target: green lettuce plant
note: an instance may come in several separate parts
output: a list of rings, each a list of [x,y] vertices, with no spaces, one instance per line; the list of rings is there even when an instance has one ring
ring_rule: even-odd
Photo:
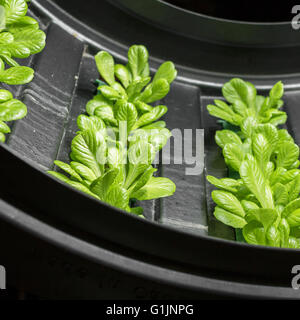
[[[39,29],[38,21],[26,15],[28,7],[26,0],[0,0],[0,9],[1,7],[0,17],[0,83],[11,85],[19,85],[28,83],[34,78],[34,70],[28,67],[20,66],[14,58],[26,58],[33,54],[40,52],[45,47],[45,33]],[[13,98],[12,94],[8,90],[0,89],[0,141],[5,142],[5,134],[10,132],[10,128],[4,122],[23,118],[27,112],[26,106],[20,101]]]
[[[212,192],[212,198],[216,204],[214,214],[217,219],[230,226],[242,230],[243,237],[246,243],[291,248],[300,248],[300,201],[299,194],[300,190],[299,149],[290,134],[284,129],[276,127],[285,123],[288,115],[283,111],[279,110],[283,105],[282,97],[284,92],[283,85],[280,81],[272,88],[267,97],[258,95],[255,88],[251,83],[235,78],[224,85],[222,91],[224,96],[228,103],[220,100],[215,100],[215,105],[208,105],[207,108],[211,115],[220,118],[226,128],[216,132],[215,140],[222,149],[224,158],[230,173],[230,177],[221,179],[211,176],[207,177],[208,181],[219,189]]]
[[[148,61],[148,51],[144,46],[134,45],[128,51],[128,65],[115,64],[113,57],[103,50],[94,57],[101,77],[97,91],[97,95],[87,103],[86,110],[87,114],[79,116],[77,120],[79,131],[72,141],[71,147],[70,164],[55,160],[56,165],[68,174],[67,176],[59,172],[49,170],[49,173],[68,184],[96,198],[119,208],[141,216],[143,211],[142,207],[131,207],[132,200],[149,200],[172,195],[175,191],[175,184],[167,178],[153,176],[156,171],[152,164],[156,155],[167,142],[171,135],[164,121],[158,121],[167,111],[167,107],[163,105],[153,106],[149,104],[165,97],[169,91],[171,82],[175,79],[177,72],[172,62],[164,62],[151,80]]]

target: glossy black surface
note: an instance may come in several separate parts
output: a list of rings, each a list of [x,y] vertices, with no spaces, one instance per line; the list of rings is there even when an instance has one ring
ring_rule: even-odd
[[[224,1],[210,0],[205,1],[191,0],[161,0],[163,1],[187,10],[219,18],[240,21],[263,22],[284,22],[291,21],[293,16],[291,10],[292,6],[297,4],[297,1],[283,1],[271,4],[266,1],[264,2],[256,0],[248,1],[243,1],[242,6],[235,1],[231,0]]]

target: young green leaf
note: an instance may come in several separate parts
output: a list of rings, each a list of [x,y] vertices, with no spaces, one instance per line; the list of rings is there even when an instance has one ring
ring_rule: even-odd
[[[25,0],[12,0],[14,1],[8,0],[3,0],[0,4],[2,4],[3,5],[5,9],[6,19],[6,24],[8,25],[12,23],[13,23],[26,14],[28,7],[27,9],[27,4]]]
[[[259,133],[260,134],[255,134],[252,141],[252,146],[253,154],[256,158],[259,166],[262,172],[265,172],[266,167],[270,159],[272,152],[272,145],[270,145],[268,141],[265,137],[264,135]]]
[[[278,131],[274,125],[270,124],[259,124],[254,127],[254,133],[257,134],[261,134],[264,136],[268,143],[272,148],[273,151],[277,145],[278,139]]]
[[[256,127],[258,123],[258,122],[257,118],[250,116],[243,120],[241,124],[241,130],[245,137],[252,137],[252,134]]]
[[[212,192],[212,198],[217,205],[225,210],[226,210],[232,213],[241,217],[245,217],[245,213],[243,208],[239,200],[231,193],[226,191],[216,190]]]
[[[150,77],[145,77],[147,78],[138,79],[131,82],[127,88],[128,99],[134,102],[139,96],[143,88],[149,83],[151,79]]]
[[[169,61],[167,61],[162,64],[157,71],[153,79],[154,82],[160,79],[166,79],[170,85],[173,82],[177,75],[177,71],[173,63]]]
[[[244,200],[242,200],[241,203],[244,210],[248,216],[246,217],[248,222],[248,218],[250,218],[249,222],[251,219],[252,221],[253,216],[251,216],[251,211],[252,213],[254,209],[255,210],[259,209],[259,207],[255,202]]]
[[[27,109],[25,105],[20,101],[15,99],[11,99],[11,100],[4,102],[0,103],[0,120],[5,121],[11,121],[20,119],[24,117],[27,113]]]
[[[138,190],[145,186],[149,181],[153,175],[157,170],[150,165],[151,166],[146,167],[146,168],[143,173],[139,176],[139,178],[135,180],[135,182],[128,187],[128,189],[130,193],[131,198],[134,198],[134,193],[138,192]]]
[[[13,97],[12,93],[7,90],[0,89],[0,103],[8,101],[12,99],[13,99]]]
[[[117,124],[117,120],[115,119],[113,110],[111,106],[106,105],[102,105],[102,106],[96,108],[93,114],[103,120],[105,124],[109,126],[110,125],[116,126]]]
[[[70,164],[71,168],[77,172],[84,180],[91,182],[95,180],[97,178],[93,171],[86,166],[81,163],[74,161],[73,160]]]
[[[120,64],[118,64],[114,66],[114,71],[115,75],[120,81],[125,88],[127,88],[131,82],[131,76],[130,72],[127,67]]]
[[[218,206],[216,206],[214,213],[215,218],[227,225],[231,226],[235,228],[242,228],[247,224],[246,220],[242,217],[226,210]]]
[[[9,25],[9,29],[8,27],[10,33],[15,34],[23,30],[29,30],[29,29],[33,30],[37,30],[39,29],[39,25],[38,23],[35,19],[28,16],[23,16],[21,17],[13,23]]]
[[[274,199],[276,205],[282,205],[284,206],[288,204],[289,202],[289,197],[288,190],[286,186],[280,183],[277,183],[272,187]]]
[[[96,95],[94,98],[87,103],[86,108],[87,113],[91,116],[94,115],[95,111],[98,107],[108,106],[112,108],[113,107],[113,103],[109,100],[107,99],[102,95]]]
[[[216,130],[215,139],[217,144],[222,148],[224,148],[226,144],[235,144],[239,145],[243,143],[242,142],[239,136],[234,132],[230,130],[218,130],[217,132]]]
[[[208,110],[211,115],[222,119],[234,125],[238,125],[241,123],[242,119],[242,117],[235,113],[233,111],[231,108],[225,104],[217,103],[217,100],[215,100],[215,102],[217,105],[218,106],[212,105],[208,105],[207,108]]]
[[[234,193],[238,192],[237,191],[237,187],[241,185],[240,184],[237,180],[228,178],[219,179],[215,177],[209,175],[206,177],[209,182],[220,189]]]
[[[101,118],[95,116],[91,116],[89,117],[85,115],[79,115],[77,119],[77,124],[80,130],[83,131],[90,130],[94,131],[98,131],[102,130],[106,128],[105,124]]]
[[[223,150],[223,154],[225,159],[225,161],[230,167],[236,171],[239,171],[241,165],[245,157],[245,155],[243,151],[239,145],[231,143],[232,144],[226,144]]]
[[[281,246],[282,247],[288,247],[289,245],[290,225],[289,227],[289,225],[285,218],[281,219],[279,224],[278,227],[278,231],[280,232]]]
[[[95,175],[97,177],[101,176],[102,172],[101,167],[102,164],[99,163],[97,157],[97,153],[100,149],[100,145],[105,145],[105,138],[100,134],[95,133],[91,130],[87,130],[79,134],[73,139],[71,149],[72,147],[72,152],[71,156],[74,161],[81,163],[91,169]]]
[[[128,151],[128,160],[130,165],[146,164],[148,165],[152,163],[154,159],[155,155],[155,150],[152,144],[151,144],[144,140],[137,140],[136,142],[132,143],[130,143]]]
[[[284,90],[283,85],[281,81],[280,81],[276,83],[271,90],[269,95],[271,100],[271,103],[269,103],[273,106],[283,95]]]
[[[290,182],[296,178],[296,177],[300,175],[300,171],[299,169],[285,170],[282,167],[281,176],[280,174],[278,178],[278,182],[279,182],[283,184],[286,184]],[[278,169],[280,169],[279,167]]]
[[[299,197],[300,189],[300,175],[297,175],[293,180],[286,185],[286,186],[288,193],[288,203],[294,200],[298,197]]]
[[[140,96],[139,99],[140,100],[146,103],[150,103],[163,99],[168,93],[170,89],[170,86],[167,80],[161,78],[156,81],[151,83]],[[149,90],[150,94],[143,94]]]
[[[120,83],[116,82],[115,82],[110,86],[114,89],[119,93],[121,99],[128,99],[128,96],[126,91]]]
[[[112,185],[109,189],[105,197],[104,201],[116,207],[121,209],[126,210],[128,209],[129,198],[129,194],[127,190],[118,185]]]
[[[286,123],[287,117],[287,116],[285,112],[271,109],[268,112],[267,110],[268,121],[269,123],[275,126]]]
[[[258,95],[257,94],[255,103],[256,105],[256,113],[260,115],[261,114],[263,114],[265,106],[266,100],[266,98],[264,96]]]
[[[151,177],[145,185],[137,191],[132,194],[132,197],[137,199],[138,200],[149,200],[157,198],[166,197],[173,195],[176,189],[175,185],[170,179],[166,178],[159,177],[155,178],[156,177]]]
[[[155,122],[150,124],[142,127],[141,129],[144,130],[149,130],[158,129],[158,130],[162,129],[166,127],[166,125],[165,121],[157,121]]]
[[[143,114],[149,112],[153,109],[153,107],[147,104],[140,101],[135,101],[134,103],[137,110],[140,114]]]
[[[105,85],[102,85],[98,87],[98,89],[105,98],[109,100],[117,100],[122,98],[122,95],[121,97],[120,92],[113,88],[113,87]]]
[[[159,152],[167,143],[167,142],[172,135],[170,131],[168,129],[164,128],[159,130],[158,129],[150,130],[150,132],[148,140],[150,144],[154,147],[155,152]]]
[[[300,247],[300,243],[299,239],[297,239],[293,237],[289,237],[288,245],[288,249],[289,248],[299,249]]]
[[[272,192],[270,187],[259,167],[256,160],[254,158],[250,158],[250,159],[243,161],[240,168],[240,175],[243,181],[246,186],[255,196],[259,201],[262,207],[267,208],[273,209],[274,207]]]
[[[114,185],[116,178],[119,174],[119,170],[115,167],[114,169],[107,171],[104,175],[93,181],[93,182],[90,187],[91,191],[97,195],[100,199],[105,199],[106,196],[108,191],[109,191],[110,187]]]
[[[287,141],[292,142],[293,142],[293,138],[292,137],[288,132],[286,129],[281,129],[277,131],[278,135],[278,143],[287,142]]]
[[[103,51],[100,51],[95,57],[96,64],[99,72],[103,79],[110,85],[112,85],[115,81],[114,74],[115,70],[114,65],[114,60],[112,56],[107,52]]]
[[[251,220],[255,220],[260,222],[264,227],[265,231],[266,230],[278,219],[278,213],[275,209],[271,209],[257,208],[259,209],[254,209],[249,211],[249,215],[252,217]]]
[[[153,107],[151,111],[142,115],[138,120],[135,125],[134,128],[144,127],[144,126],[148,125],[153,122],[161,118],[168,110],[166,106],[160,105],[162,106],[159,106]]]
[[[13,59],[9,53],[2,53],[4,52],[0,53],[0,57],[8,66],[15,67],[19,67],[19,64]],[[4,71],[4,67],[0,70]]]
[[[267,244],[270,246],[276,247],[280,247],[281,239],[281,234],[280,232],[274,224],[267,229],[265,227],[265,230],[267,230],[266,234]]]
[[[148,53],[147,49],[143,46],[139,45],[134,45],[129,49],[128,54],[128,65],[131,71],[133,78],[134,79],[135,79],[142,76],[144,70],[147,66],[148,58]]]
[[[283,167],[289,169],[289,168],[299,157],[299,148],[295,143],[291,142],[286,142],[279,145],[277,150],[277,154],[276,163],[277,167]]]
[[[30,55],[40,52],[44,48],[45,44],[45,36],[44,32],[40,30],[29,29],[27,30],[23,30],[14,34],[14,42],[4,45],[0,45],[0,51],[3,50],[7,51],[12,57],[19,58],[26,58]]]
[[[243,235],[246,241],[251,244],[260,245],[266,245],[266,233],[264,228],[260,222],[253,220],[252,219],[243,229]]]
[[[284,217],[287,221],[289,223],[290,227],[295,227],[300,225],[300,199],[298,198],[289,203],[284,209],[282,213],[282,217]]]
[[[8,32],[2,32],[0,35],[0,45],[3,45],[11,43],[14,41],[14,38],[12,34]]]
[[[126,102],[125,102],[119,106],[119,108],[116,113],[116,118],[119,122],[120,121],[126,122],[127,126],[127,133],[129,134],[135,125],[138,115],[135,107],[132,103]]]
[[[237,100],[241,101],[246,104],[249,108],[255,108],[256,95],[256,91],[254,86],[253,85],[242,80],[237,78],[234,78],[228,82],[224,85],[222,91],[224,96],[228,102],[233,103]]]
[[[61,161],[56,160],[55,162],[54,160],[55,165],[57,166],[64,171],[70,175],[72,179],[79,181],[77,182],[81,182],[83,181],[79,174],[69,165]]]
[[[3,133],[10,133],[11,130],[10,130],[9,126],[2,121],[0,119],[0,132]]]
[[[16,67],[12,67],[3,71],[0,71],[0,82],[4,82],[10,85],[16,85],[25,84],[29,82],[33,79],[34,73],[33,69],[32,69],[28,67],[18,66]]]

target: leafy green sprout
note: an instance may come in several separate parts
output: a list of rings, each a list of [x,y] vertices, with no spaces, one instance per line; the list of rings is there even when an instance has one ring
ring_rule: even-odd
[[[222,148],[224,159],[233,177],[220,179],[212,176],[207,177],[208,181],[219,189],[212,192],[212,197],[216,205],[214,214],[217,219],[230,226],[242,230],[244,241],[253,244],[291,248],[300,248],[300,201],[299,194],[300,190],[299,149],[287,130],[277,128],[277,126],[285,123],[288,115],[283,111],[279,110],[283,105],[282,97],[284,92],[283,85],[280,81],[272,88],[267,97],[258,95],[255,88],[251,83],[235,78],[224,85],[222,92],[228,103],[220,100],[215,100],[215,105],[207,105],[210,114],[231,125],[231,129],[218,130],[215,137],[217,144]]]
[[[147,200],[170,196],[175,192],[175,184],[167,178],[153,176],[156,171],[152,164],[156,154],[164,147],[171,135],[164,121],[157,121],[168,111],[165,105],[152,106],[151,103],[163,99],[170,90],[170,85],[176,77],[177,72],[172,62],[166,62],[162,64],[152,79],[150,75],[147,49],[140,45],[133,45],[128,52],[128,65],[116,64],[113,57],[107,52],[101,51],[94,58],[101,78],[98,87],[98,94],[86,104],[86,114],[80,115],[77,120],[77,124],[80,130],[73,140],[71,146],[70,164],[55,160],[56,165],[68,175],[53,171],[48,172],[68,184],[98,199],[121,209],[141,216],[143,212],[142,207],[132,207],[131,203],[137,200]]]
[[[9,85],[20,85],[29,83],[34,78],[34,72],[32,68],[19,65],[15,58],[26,58],[41,51],[45,45],[45,33],[39,29],[38,21],[26,15],[28,8],[26,0],[0,0],[0,82]],[[10,91],[6,90],[0,88],[0,141],[5,142],[5,134],[10,132],[10,129],[5,122],[21,119],[27,114],[27,108],[21,101],[14,99]]]

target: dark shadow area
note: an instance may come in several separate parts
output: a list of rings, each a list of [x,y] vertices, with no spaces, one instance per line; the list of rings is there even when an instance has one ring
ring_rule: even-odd
[[[193,0],[164,0],[164,1],[188,10],[203,14],[209,15],[215,17],[240,21],[259,22],[278,22],[291,21],[293,15],[291,11],[293,6],[298,3],[295,1],[282,1],[270,4],[268,1],[244,1],[240,2],[232,1],[225,1],[209,0],[205,1]]]

